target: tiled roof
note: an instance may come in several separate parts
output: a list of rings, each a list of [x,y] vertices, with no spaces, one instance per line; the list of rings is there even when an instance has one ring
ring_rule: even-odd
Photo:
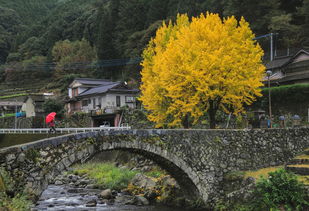
[[[289,62],[292,57],[293,56],[286,56],[284,57],[276,58],[272,61],[270,61],[270,62],[266,64],[266,69],[272,69],[281,67],[287,63]]]
[[[110,83],[109,84],[112,82],[105,79],[99,79],[83,78],[77,78],[73,81],[76,81],[82,84],[87,85],[102,85],[106,83]]]
[[[120,85],[122,83],[118,82],[109,82],[109,83],[96,87],[88,89],[85,91],[79,94],[78,96],[82,96],[96,94],[101,94],[105,93],[111,89],[116,87]]]
[[[110,91],[115,92],[130,92],[135,93],[139,92],[139,89],[134,89],[120,88],[114,88],[110,89]]]
[[[306,50],[302,49],[300,50],[296,53],[293,55],[281,57],[278,57],[266,64],[266,69],[272,69],[279,68],[290,63],[291,62],[299,55],[303,53],[304,54],[305,54],[309,55],[309,52]]]

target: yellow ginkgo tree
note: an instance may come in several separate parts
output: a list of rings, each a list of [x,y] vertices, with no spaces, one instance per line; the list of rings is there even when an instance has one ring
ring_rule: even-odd
[[[216,123],[215,116],[217,111],[221,110],[228,113],[232,112],[236,114],[242,112],[244,105],[250,105],[260,94],[261,81],[265,70],[261,60],[264,52],[254,39],[254,35],[246,21],[242,18],[239,22],[232,16],[222,20],[217,14],[207,13],[194,18],[190,21],[187,15],[178,15],[175,23],[163,24],[157,31],[155,36],[149,43],[143,52],[142,71],[141,100],[145,108],[149,113],[148,118],[155,123],[157,127],[180,127],[185,126],[189,119],[195,123],[208,112],[210,128],[215,128]]]

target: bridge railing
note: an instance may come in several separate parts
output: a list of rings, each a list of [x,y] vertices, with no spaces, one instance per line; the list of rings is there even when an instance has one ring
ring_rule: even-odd
[[[99,127],[81,128],[56,128],[56,133],[71,133],[90,132],[95,131],[114,130],[127,130],[132,128],[128,126],[125,127]],[[49,133],[49,128],[31,128],[27,129],[0,129],[0,134],[40,134]]]

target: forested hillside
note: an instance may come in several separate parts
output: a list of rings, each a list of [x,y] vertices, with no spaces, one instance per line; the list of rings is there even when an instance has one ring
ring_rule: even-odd
[[[234,15],[239,19],[242,15],[250,23],[254,33],[258,36],[272,32],[279,33],[276,37],[276,47],[278,51],[292,48],[307,47],[309,43],[309,0],[267,0],[263,1],[255,0],[126,0],[29,0],[0,0],[0,65],[0,79],[3,84],[20,84],[20,80],[29,80],[33,82],[35,78],[52,80],[50,78],[68,81],[77,76],[91,76],[116,79],[139,79],[139,70],[138,59],[143,49],[163,21],[174,20],[177,13],[186,13],[190,16],[196,16],[203,12],[209,11],[218,13],[222,16],[229,16]],[[268,38],[258,39],[267,54],[269,43]],[[133,58],[136,64],[125,65],[124,58]],[[77,57],[73,52],[79,52]]]

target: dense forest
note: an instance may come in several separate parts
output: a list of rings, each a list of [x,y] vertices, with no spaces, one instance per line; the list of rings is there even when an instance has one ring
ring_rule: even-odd
[[[242,15],[249,23],[256,36],[264,35],[270,33],[277,33],[275,37],[278,54],[282,51],[286,53],[286,48],[304,48],[309,47],[309,0],[268,0],[262,1],[254,0],[123,0],[28,0],[0,0],[0,82],[9,84],[14,82],[20,84],[20,80],[29,79],[33,85],[33,79],[48,79],[52,78],[66,80],[79,76],[132,80],[139,80],[139,64],[141,52],[162,22],[175,19],[177,13],[186,13],[190,16],[196,16],[207,11],[218,13],[223,17],[233,15],[239,19]],[[263,46],[267,57],[269,47],[269,38],[262,38],[257,41]]]

